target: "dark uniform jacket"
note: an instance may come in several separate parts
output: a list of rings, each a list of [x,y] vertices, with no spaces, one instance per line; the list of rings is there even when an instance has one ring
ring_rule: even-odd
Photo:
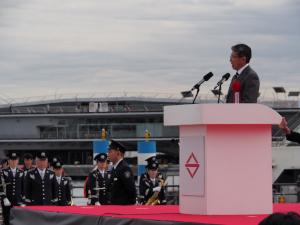
[[[56,191],[57,191],[56,195],[58,199],[58,200],[56,203],[56,205],[63,206],[71,205],[72,201],[71,194],[71,181],[65,177],[61,177],[60,183],[59,184],[56,177],[55,177]]]
[[[296,132],[292,131],[291,132],[291,133],[286,135],[287,140],[294,142],[296,142],[300,144],[300,134]]]
[[[57,186],[55,180],[55,176],[54,172],[48,169],[46,169],[44,177],[44,179],[42,179],[37,168],[34,169],[29,171],[26,176],[25,181],[25,199],[26,205],[53,205],[57,203]]]
[[[128,164],[123,159],[114,170],[114,167],[111,172],[110,186],[111,204],[116,205],[128,205],[135,204],[136,202],[136,191],[134,177],[132,172]]]
[[[108,193],[110,177],[110,173],[106,172],[104,174],[104,178],[101,173],[98,169],[96,169],[89,174],[89,179],[88,177],[89,184],[88,182],[90,193],[91,191],[90,196],[88,196],[91,200],[91,205],[95,205],[96,202],[98,202],[102,205],[107,205],[109,202],[109,193]],[[100,188],[99,189],[99,190],[96,189]]]
[[[149,173],[145,173],[141,176],[140,181],[139,189],[142,203],[142,204],[146,204],[150,197],[151,198],[152,197],[154,193],[153,188],[160,186],[161,186],[161,189],[158,195],[159,203],[157,204],[166,204],[166,198],[165,189],[163,185],[164,180],[161,174],[157,174],[157,176],[154,183],[153,183],[148,174]]]
[[[7,184],[6,185],[4,189],[3,187],[3,194],[4,192],[3,198],[7,197],[10,202],[11,202],[12,206],[16,206],[19,205],[24,204],[23,199],[23,180],[24,172],[21,170],[17,168],[16,169],[16,173],[14,177],[11,169],[9,168],[7,168],[2,170],[3,182]]]
[[[29,171],[35,169],[35,167],[28,168],[27,169],[24,165],[22,169],[24,172],[24,178],[25,178],[28,172]]]
[[[242,103],[257,103],[257,99],[259,94],[259,90],[260,82],[257,73],[249,66],[247,66],[238,77],[235,75],[232,79],[228,92],[226,102],[229,103],[234,103],[234,93],[232,87],[234,81],[236,80],[240,81],[241,87],[240,94],[240,98],[239,102]]]

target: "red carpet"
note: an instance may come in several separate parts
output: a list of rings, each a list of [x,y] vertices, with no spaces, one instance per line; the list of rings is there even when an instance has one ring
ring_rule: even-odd
[[[213,224],[232,225],[257,225],[261,220],[268,215],[240,215],[218,216],[207,216],[195,215],[179,214],[179,210],[178,206],[174,206],[170,205],[171,206],[72,206],[68,207],[48,206],[31,206],[23,208],[29,210],[35,210],[51,212],[55,212],[73,214],[87,215],[98,216],[104,216],[120,218],[132,218],[149,220],[170,221],[184,222],[201,223]],[[292,211],[300,213],[300,204],[274,204],[274,212],[287,212]]]

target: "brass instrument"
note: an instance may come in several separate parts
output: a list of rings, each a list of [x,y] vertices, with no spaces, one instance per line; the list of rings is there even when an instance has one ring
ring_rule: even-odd
[[[161,190],[162,192],[162,188],[165,187],[167,184],[166,180],[160,179],[160,180],[159,184],[160,183],[159,187],[160,185],[161,189],[160,191],[155,191],[152,196],[148,199],[145,205],[159,205],[160,203],[159,194]]]

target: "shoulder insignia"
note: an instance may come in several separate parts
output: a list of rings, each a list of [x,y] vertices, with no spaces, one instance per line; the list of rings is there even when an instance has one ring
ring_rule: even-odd
[[[126,178],[130,178],[131,176],[131,175],[130,171],[126,171],[125,173],[124,171],[124,177]]]
[[[3,171],[3,174],[6,176],[8,176],[8,172],[7,171]]]
[[[145,181],[145,185],[149,187],[150,187],[150,185],[148,181]]]
[[[68,183],[68,181],[66,179],[64,182],[64,185],[67,185]]]
[[[54,174],[50,174],[50,180],[52,180],[54,176]]]
[[[23,176],[23,172],[20,172],[19,175],[20,178],[24,177]]]
[[[30,178],[33,180],[35,180],[35,175],[34,174],[30,174]]]

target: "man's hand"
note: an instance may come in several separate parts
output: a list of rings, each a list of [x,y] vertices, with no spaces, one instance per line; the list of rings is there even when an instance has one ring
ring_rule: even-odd
[[[8,206],[6,207],[11,206],[11,202],[7,199],[9,198],[4,198],[3,201],[4,206]]]
[[[291,130],[289,128],[286,120],[285,117],[282,117],[282,120],[280,124],[279,123],[279,128],[281,128],[286,134],[290,134],[291,132]]]
[[[153,191],[156,192],[160,192],[161,191],[161,187],[158,186],[158,187],[153,188]]]
[[[96,206],[100,206],[101,205],[100,202],[96,202],[95,204]]]

